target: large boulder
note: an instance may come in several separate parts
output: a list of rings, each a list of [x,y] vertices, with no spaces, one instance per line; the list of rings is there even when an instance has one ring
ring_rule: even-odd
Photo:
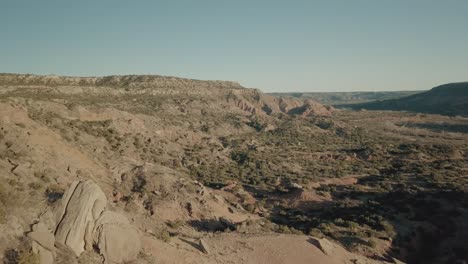
[[[56,213],[56,223],[58,223],[55,232],[55,237],[56,241],[70,248],[78,256],[86,249],[92,249],[92,233],[95,222],[103,211],[107,203],[106,196],[99,186],[91,181],[75,181],[71,186],[64,194],[61,204]]]
[[[136,229],[135,230],[126,217],[118,213],[110,211],[104,211],[101,216],[97,219],[93,233],[93,242],[99,248],[100,254],[104,257],[105,263],[111,264],[118,263],[125,263],[136,259],[141,247],[139,235]]]
[[[69,189],[64,193],[61,203],[55,212],[55,220],[52,213],[48,211],[41,215],[40,220],[32,226],[32,232],[27,234],[33,242],[33,252],[39,255],[41,264],[63,263],[76,263],[76,256],[80,256],[83,251],[97,249],[103,257],[106,264],[117,264],[130,262],[136,260],[141,247],[139,234],[124,215],[106,210],[107,200],[104,193],[97,184],[89,180],[73,182]]]

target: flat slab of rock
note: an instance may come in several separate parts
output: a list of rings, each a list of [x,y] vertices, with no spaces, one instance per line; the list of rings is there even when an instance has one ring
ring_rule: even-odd
[[[315,246],[321,250],[324,254],[329,256],[333,255],[334,249],[335,249],[335,245],[328,240],[324,238],[318,238],[311,237],[308,241]]]
[[[93,232],[93,240],[95,245],[99,248],[100,254],[104,257],[105,263],[112,264],[129,262],[135,260],[141,249],[141,243],[139,235],[136,229],[131,225],[126,217],[118,213],[110,211],[104,211],[95,224],[95,228]]]
[[[50,251],[54,251],[55,242],[55,238],[53,234],[47,231],[34,231],[27,234],[30,238],[44,248]]]
[[[199,246],[202,252],[204,252],[206,254],[210,254],[211,251],[207,243],[202,239],[200,239],[199,242]]]
[[[405,264],[405,263],[395,258],[392,258],[393,262],[396,264]]]
[[[55,242],[55,238],[53,234],[47,231],[34,231],[27,234],[29,238],[33,240],[32,244],[32,248],[33,252],[39,256],[39,262],[42,264],[53,264],[54,262]]]

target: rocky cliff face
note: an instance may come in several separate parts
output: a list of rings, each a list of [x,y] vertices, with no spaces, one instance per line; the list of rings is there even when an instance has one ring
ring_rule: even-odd
[[[0,84],[3,88],[0,92],[14,92],[23,93],[27,92],[39,94],[68,94],[92,96],[113,96],[144,95],[160,97],[167,96],[177,96],[179,100],[188,97],[200,97],[206,101],[211,101],[211,106],[226,103],[230,104],[249,114],[268,115],[282,113],[303,116],[316,116],[331,115],[334,109],[309,100],[299,100],[274,97],[263,93],[257,89],[248,89],[235,82],[223,81],[208,81],[153,75],[136,75],[93,77],[72,77],[5,74],[0,74]]]

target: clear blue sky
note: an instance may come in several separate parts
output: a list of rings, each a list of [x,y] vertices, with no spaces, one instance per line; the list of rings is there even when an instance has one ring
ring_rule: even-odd
[[[468,0],[325,0],[321,1],[305,0],[249,0],[173,0],[169,1],[89,0],[70,1],[66,0],[0,0],[0,72],[93,76],[117,74],[158,74],[203,79],[237,80],[245,86],[259,88],[265,91],[312,91],[405,90],[427,89],[446,82],[468,81]]]

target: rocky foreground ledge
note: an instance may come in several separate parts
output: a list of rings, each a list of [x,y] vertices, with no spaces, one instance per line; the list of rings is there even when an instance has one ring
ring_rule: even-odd
[[[107,210],[107,200],[104,193],[96,183],[89,181],[75,181],[65,193],[58,208],[48,211],[41,215],[40,220],[32,225],[32,231],[27,234],[33,241],[33,251],[40,256],[40,264],[53,264],[58,255],[66,256],[64,252],[59,253],[56,251],[70,251],[77,257],[86,250],[97,250],[106,264],[130,262],[136,259],[141,247],[138,231],[132,226],[124,215]]]
[[[76,259],[82,254],[87,251],[98,253],[105,264],[138,263],[139,254],[143,249],[141,240],[145,237],[144,233],[136,229],[123,214],[111,211],[107,207],[108,202],[105,194],[97,184],[90,180],[73,182],[65,193],[58,207],[45,211],[32,226],[32,230],[26,234],[32,241],[32,252],[38,255],[40,264],[68,263],[78,263]],[[248,263],[255,263],[265,258],[275,258],[275,247],[280,246],[279,253],[285,249],[292,250],[284,256],[278,256],[272,263],[283,260],[287,258],[302,263],[308,260],[316,260],[322,263],[378,263],[378,262],[350,253],[341,247],[323,238],[308,237],[306,241],[302,242],[301,236],[290,237],[285,235],[276,237],[265,236],[262,243],[257,243],[258,238],[252,237],[246,237],[245,243],[255,252],[259,250],[258,255],[253,256],[249,253],[240,257]],[[220,250],[218,246],[211,247],[203,238],[197,244],[192,245],[205,255],[215,255]],[[303,255],[295,256],[296,253],[304,250],[311,251]],[[165,251],[153,252],[158,255],[164,255]],[[198,255],[197,260],[204,259]],[[250,256],[250,260],[246,260],[246,256]],[[211,263],[208,258],[206,263]],[[182,255],[187,254],[181,251]],[[402,263],[395,260],[395,263]],[[274,254],[269,256],[264,254]]]

